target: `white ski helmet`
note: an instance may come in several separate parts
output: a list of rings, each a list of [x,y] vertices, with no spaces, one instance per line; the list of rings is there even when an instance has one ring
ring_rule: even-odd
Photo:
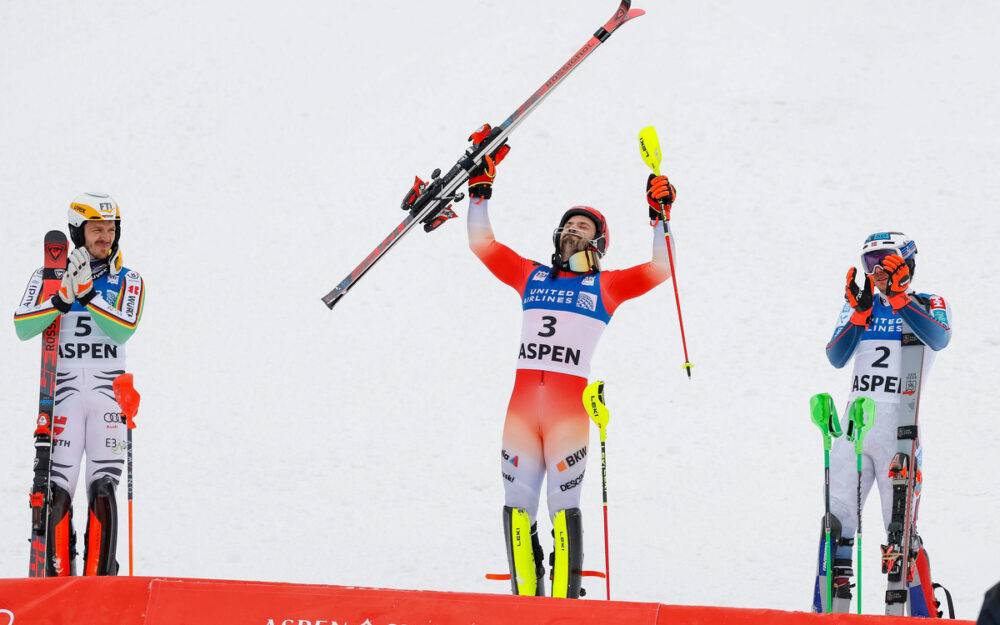
[[[111,267],[120,269],[121,263],[119,244],[121,233],[120,211],[116,201],[109,194],[93,192],[88,192],[77,196],[71,203],[68,213],[68,222],[70,239],[77,248],[85,245],[84,224],[89,221],[114,221],[116,225],[115,237],[107,259]]]
[[[915,257],[917,250],[915,243],[903,233],[893,231],[875,233],[868,236],[863,245],[861,257],[862,261],[862,267],[866,273],[872,273],[876,266],[880,265],[882,259],[891,254],[896,254],[902,257],[909,268],[911,277],[915,270]]]

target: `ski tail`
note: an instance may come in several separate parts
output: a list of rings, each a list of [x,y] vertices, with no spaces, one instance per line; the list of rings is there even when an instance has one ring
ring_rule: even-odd
[[[418,222],[409,214],[394,230],[390,232],[376,248],[330,292],[323,296],[322,300],[330,310],[371,268],[386,252],[390,249]]]

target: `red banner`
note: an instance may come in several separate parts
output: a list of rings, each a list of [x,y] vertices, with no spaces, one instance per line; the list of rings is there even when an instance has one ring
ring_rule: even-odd
[[[517,597],[505,595],[393,590],[331,586],[168,578],[116,577],[77,577],[0,580],[0,625],[86,624],[147,625],[346,625],[528,625],[855,625],[900,625],[908,621],[882,616],[827,615],[769,610],[754,610],[608,601]]]

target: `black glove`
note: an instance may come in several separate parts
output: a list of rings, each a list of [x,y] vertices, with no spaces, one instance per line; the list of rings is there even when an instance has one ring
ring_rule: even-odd
[[[850,306],[856,311],[851,319],[852,323],[859,325],[867,325],[870,316],[874,301],[873,287],[870,274],[865,276],[864,288],[859,288],[855,280],[857,270],[853,266],[848,270],[846,278],[845,298]]]
[[[486,155],[482,163],[476,168],[471,171],[468,183],[470,198],[490,199],[492,194],[492,186],[496,173],[496,165],[502,161],[510,150],[509,146],[505,143],[491,155]],[[490,124],[485,124],[468,137],[474,146],[478,146],[485,140],[492,130]]]
[[[911,279],[909,267],[901,256],[895,254],[882,260],[882,268],[888,275],[888,281],[885,294],[890,304],[894,310],[900,310],[910,303],[910,298],[906,291],[909,287]]]

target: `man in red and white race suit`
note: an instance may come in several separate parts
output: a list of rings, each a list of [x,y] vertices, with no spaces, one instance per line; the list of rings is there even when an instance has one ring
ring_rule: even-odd
[[[587,463],[590,419],[582,401],[592,357],[600,336],[620,304],[643,294],[670,277],[667,243],[657,221],[668,216],[676,192],[665,176],[650,177],[646,188],[653,220],[652,261],[623,270],[600,271],[600,260],[609,245],[608,227],[603,215],[592,207],[576,206],[565,212],[553,235],[554,251],[551,267],[525,258],[495,240],[487,210],[496,165],[508,152],[505,145],[470,176],[468,230],[470,248],[494,275],[517,292],[523,304],[522,338],[517,361],[517,372],[503,430],[501,466],[505,493],[504,521],[513,594],[544,595],[542,551],[538,540],[536,518],[543,479],[548,476],[547,503],[557,545],[563,540],[569,541],[568,570],[560,570],[559,558],[554,558],[552,596],[579,597],[582,562],[582,528],[580,520],[580,488]],[[535,575],[518,574],[515,562],[520,556],[534,563]]]

